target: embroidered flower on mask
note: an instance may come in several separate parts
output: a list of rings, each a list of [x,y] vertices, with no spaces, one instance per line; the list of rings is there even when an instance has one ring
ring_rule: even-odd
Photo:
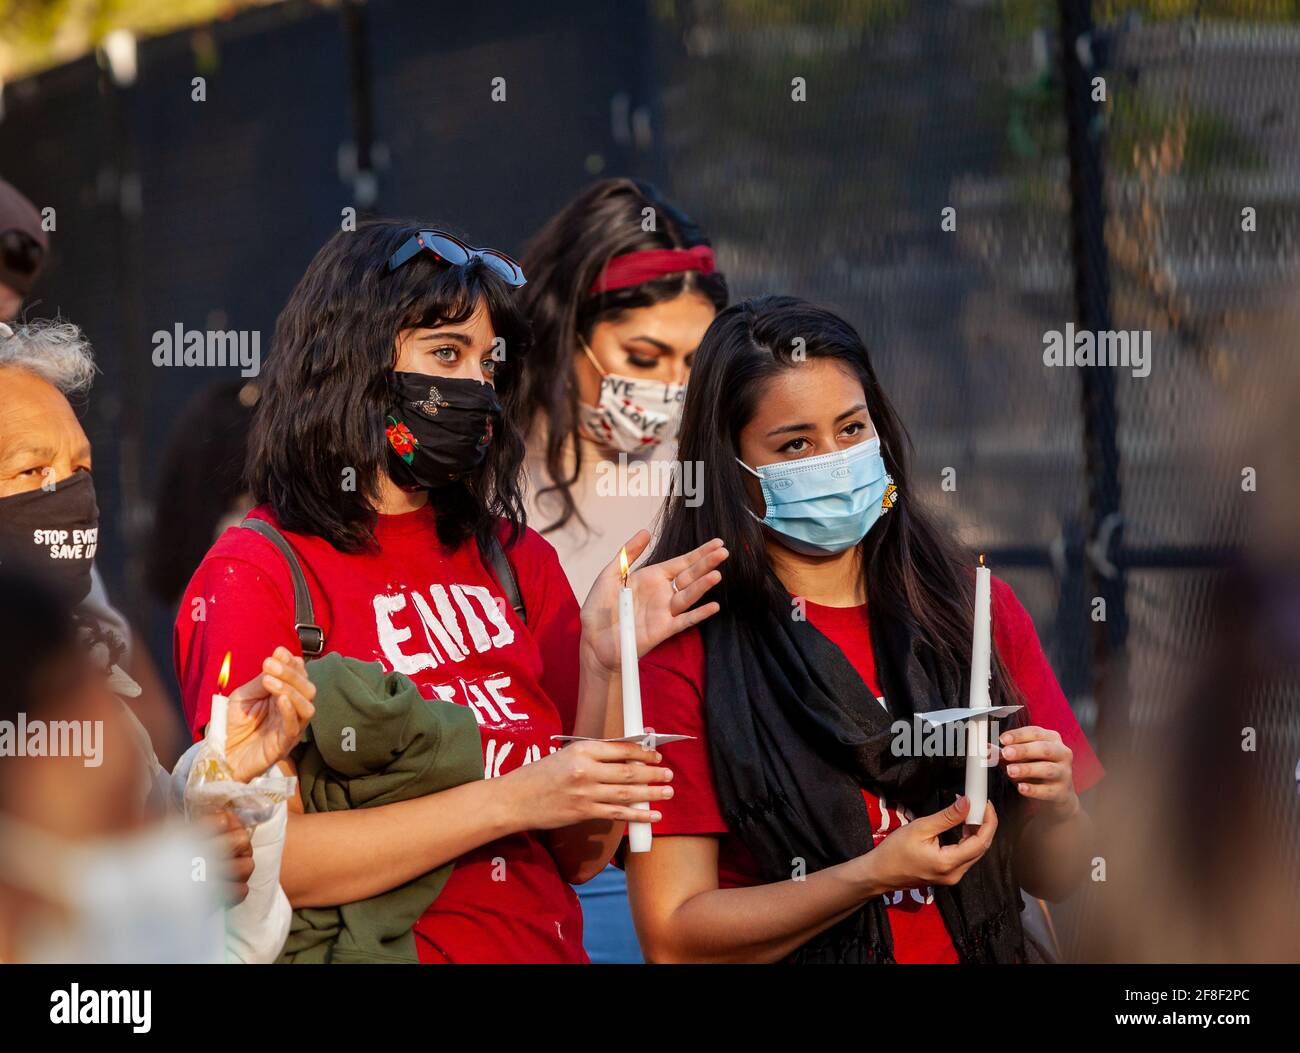
[[[389,425],[386,430],[386,435],[391,446],[405,462],[409,464],[413,461],[415,449],[418,445],[418,441],[405,424],[390,416],[387,418]]]

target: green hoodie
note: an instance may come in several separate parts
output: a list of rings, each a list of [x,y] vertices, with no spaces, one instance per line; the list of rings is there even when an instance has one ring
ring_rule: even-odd
[[[452,702],[426,700],[408,677],[398,673],[385,674],[379,662],[366,663],[331,653],[308,664],[308,673],[317,690],[315,715],[295,753],[302,802],[307,813],[372,807],[427,795],[484,777],[481,739],[472,709]],[[279,963],[414,963],[418,961],[412,927],[449,880],[452,862],[388,891],[338,907],[297,909]]]

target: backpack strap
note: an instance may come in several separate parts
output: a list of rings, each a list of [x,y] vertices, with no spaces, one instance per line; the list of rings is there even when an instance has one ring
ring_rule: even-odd
[[[499,538],[494,534],[491,538],[486,555],[508,601],[517,615],[523,623],[527,624],[525,604],[515,574]]]
[[[279,530],[264,520],[247,516],[239,525],[254,531],[272,542],[285,558],[293,582],[295,629],[304,657],[317,657],[324,651],[325,637],[323,629],[316,621],[310,591],[298,557],[288,541]]]

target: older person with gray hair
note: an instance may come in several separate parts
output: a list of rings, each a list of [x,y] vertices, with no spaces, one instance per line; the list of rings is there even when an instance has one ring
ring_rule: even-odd
[[[0,443],[0,544],[31,559],[74,603],[84,600],[91,589],[91,569],[98,540],[98,507],[91,475],[91,446],[68,400],[89,390],[96,370],[91,352],[76,326],[62,322],[39,322],[13,328],[0,322]]]
[[[140,750],[142,816],[151,799],[161,808],[178,809],[197,745],[183,756],[171,776],[159,765],[149,737],[126,700],[140,693],[120,660],[130,630],[106,601],[92,574],[99,537],[99,514],[92,477],[92,448],[69,399],[87,395],[96,372],[93,354],[79,328],[65,321],[53,320],[0,327],[0,552],[31,566],[76,609],[83,640],[122,702]],[[225,757],[236,780],[249,782],[271,769],[292,749],[313,713],[314,691],[302,661],[282,647],[263,664],[263,675],[231,692]],[[220,820],[226,855],[233,859],[232,906],[227,914],[226,956],[231,961],[273,961],[287,933],[291,909],[278,881],[286,818],[283,802],[272,817],[249,833],[226,812]]]

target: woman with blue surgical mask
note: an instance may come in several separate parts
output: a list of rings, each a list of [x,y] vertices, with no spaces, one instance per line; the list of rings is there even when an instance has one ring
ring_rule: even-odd
[[[965,756],[938,755],[901,735],[923,713],[966,705],[971,656],[975,562],[928,513],[909,477],[908,440],[857,332],[837,315],[795,298],[771,297],[737,304],[718,315],[697,352],[679,435],[679,456],[707,465],[696,505],[674,497],[666,511],[655,559],[693,547],[696,537],[721,536],[731,553],[715,617],[655,649],[640,663],[646,725],[693,737],[667,747],[674,774],[674,797],[664,802],[651,853],[626,855],[630,897],[642,948],[650,961],[836,962],[861,963],[1025,962],[1035,958],[1020,924],[1021,884],[1034,895],[1057,898],[1078,885],[1090,857],[1091,826],[1078,797],[1102,772],[1052,674],[1028,616],[1006,584],[993,581],[993,703],[1023,706],[1003,727],[1000,764],[989,773],[989,803],[978,826],[963,796]]]
[[[755,469],[736,458],[738,463],[758,479],[766,513],[756,519],[778,535],[785,546],[797,552],[813,556],[837,555],[857,545],[892,504],[893,482],[886,469],[878,435],[817,456],[771,463]]]

